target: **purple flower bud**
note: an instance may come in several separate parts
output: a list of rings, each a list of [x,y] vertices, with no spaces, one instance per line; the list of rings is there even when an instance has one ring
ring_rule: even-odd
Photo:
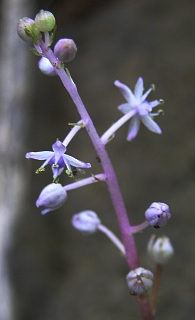
[[[42,210],[41,214],[45,214],[50,211],[56,210],[57,209],[63,205],[67,198],[67,193],[60,183],[59,184],[51,183],[44,188],[40,194],[39,197],[36,202],[36,206],[38,207],[42,206],[46,208],[43,210]]]
[[[95,212],[91,211],[83,211],[79,213],[74,215],[72,219],[72,223],[73,227],[82,232],[86,234],[91,234],[96,232],[98,228],[98,227],[101,223],[100,219],[98,217]]]
[[[165,226],[167,222],[170,218],[171,216],[169,207],[167,204],[158,202],[155,202],[150,205],[150,207],[146,210],[145,215],[146,219],[149,223],[152,226],[157,229],[158,228]]]
[[[41,32],[48,32],[53,30],[55,26],[55,19],[54,15],[50,12],[48,11],[40,10],[40,12],[36,15],[35,20],[35,25],[37,29]]]
[[[167,263],[168,261],[172,256],[174,252],[174,250],[172,246],[168,237],[165,236],[159,237],[154,236],[156,235],[152,235],[149,241],[147,248],[148,253],[152,261],[156,264],[160,264],[162,265]]]
[[[136,295],[141,295],[145,293],[151,288],[153,284],[153,280],[154,276],[153,276],[152,272],[141,267],[137,268],[137,269],[130,271],[126,277],[127,284],[131,294]]]
[[[27,17],[24,17],[18,21],[17,27],[17,31],[18,35],[23,41],[28,42],[32,42],[31,34],[32,32],[32,28],[36,30],[36,28],[34,26],[35,21],[34,20]]]
[[[41,58],[38,63],[39,68],[43,74],[51,76],[53,76],[57,75],[55,68],[53,67],[49,60],[45,57],[41,57]]]
[[[63,62],[68,62],[74,59],[77,51],[77,48],[75,42],[71,39],[60,39],[56,44],[54,48],[54,53],[59,60]]]

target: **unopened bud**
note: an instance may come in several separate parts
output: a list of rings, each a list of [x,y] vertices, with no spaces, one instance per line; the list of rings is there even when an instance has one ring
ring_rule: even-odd
[[[42,206],[46,208],[43,210],[42,210],[41,214],[45,214],[49,212],[57,209],[63,205],[67,198],[67,193],[60,183],[59,184],[51,183],[43,189],[39,196],[39,197],[36,202],[36,206],[38,207]]]
[[[55,19],[54,15],[50,12],[48,11],[40,10],[40,12],[36,15],[35,20],[35,25],[37,29],[41,32],[48,32],[53,30],[55,26]]]
[[[130,271],[126,277],[127,284],[131,294],[136,295],[141,295],[145,293],[152,287],[153,283],[153,279],[154,277],[151,271],[145,269],[141,267],[137,268],[137,269]]]
[[[47,75],[52,76],[57,75],[57,74],[55,69],[47,58],[43,57],[42,56],[38,63],[39,68],[41,71],[43,73]]]
[[[168,237],[164,236],[160,237],[156,237],[155,235],[152,235],[149,241],[147,248],[148,253],[152,261],[156,264],[160,264],[162,265],[167,263],[172,256],[174,252],[174,250],[172,246]]]
[[[54,53],[59,60],[63,62],[68,62],[74,59],[76,55],[77,49],[75,42],[71,39],[60,39],[56,44],[54,48]]]
[[[98,227],[101,223],[100,219],[98,217],[95,212],[91,211],[83,211],[79,213],[74,215],[72,219],[72,224],[74,228],[86,234],[90,234],[95,233],[98,229]]]
[[[171,216],[169,207],[167,204],[158,202],[153,202],[150,207],[146,210],[145,215],[146,219],[149,223],[152,226],[157,229],[166,225]]]
[[[39,37],[39,32],[36,28],[34,23],[36,22],[34,20],[27,17],[24,17],[18,21],[17,27],[17,31],[18,35],[23,41],[28,42],[32,42],[34,39]]]

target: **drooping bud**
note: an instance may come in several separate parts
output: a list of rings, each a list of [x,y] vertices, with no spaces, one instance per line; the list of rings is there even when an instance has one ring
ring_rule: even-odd
[[[44,188],[40,194],[39,197],[36,202],[36,206],[38,207],[42,206],[46,208],[43,210],[42,210],[41,214],[45,214],[49,212],[57,209],[63,205],[67,198],[67,193],[60,183],[59,184],[51,183]]]
[[[39,31],[37,30],[35,26],[35,22],[34,20],[27,17],[24,17],[18,21],[17,28],[17,32],[19,36],[23,41],[28,42],[32,42],[32,41],[36,43],[36,41],[40,35]]]
[[[38,63],[39,68],[41,71],[43,73],[50,76],[53,76],[57,75],[57,74],[55,69],[47,58],[43,57],[42,56]]]
[[[145,269],[141,267],[137,268],[137,269],[130,271],[126,277],[127,284],[131,294],[136,295],[141,295],[145,293],[152,287],[153,283],[153,279],[154,277],[151,271]]]
[[[54,48],[54,53],[59,60],[63,62],[68,62],[74,59],[76,55],[77,49],[75,42],[71,39],[66,39],[60,39],[56,44]]]
[[[174,250],[172,246],[168,237],[165,236],[159,237],[154,236],[156,235],[152,235],[148,243],[147,247],[147,251],[152,261],[156,264],[160,264],[162,265],[167,263],[174,253]]]
[[[50,12],[48,11],[40,10],[40,12],[36,15],[35,20],[35,25],[37,29],[41,32],[48,32],[53,30],[55,26],[55,19],[54,15]]]
[[[157,229],[158,228],[165,226],[167,222],[170,218],[171,216],[169,207],[167,204],[158,202],[155,202],[150,205],[150,207],[146,210],[145,215],[146,219],[149,223],[152,226]]]
[[[74,215],[72,219],[72,224],[74,228],[86,234],[90,234],[95,233],[98,229],[98,227],[101,223],[100,219],[98,217],[95,212],[91,211],[87,210],[89,211],[83,211],[79,213]]]

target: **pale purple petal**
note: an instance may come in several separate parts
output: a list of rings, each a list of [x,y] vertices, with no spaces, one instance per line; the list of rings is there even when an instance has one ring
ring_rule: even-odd
[[[129,129],[127,137],[128,142],[129,141],[135,138],[139,130],[140,124],[140,119],[136,114],[131,120]]]
[[[51,151],[43,151],[39,152],[30,152],[25,155],[26,158],[32,158],[38,160],[45,160],[53,156],[55,154]]]
[[[90,168],[91,166],[91,164],[90,163],[86,163],[76,159],[76,158],[73,157],[65,154],[63,157],[65,162],[66,160],[70,163],[69,164],[75,167],[86,168]]]
[[[52,146],[52,148],[54,152],[59,154],[61,155],[65,153],[66,149],[66,148],[61,141],[57,140]]]
[[[130,89],[130,88],[126,86],[127,85],[121,83],[120,81],[116,80],[114,83],[120,90],[123,95],[128,102],[132,105],[138,104],[137,103],[137,101],[134,95]]]
[[[126,114],[133,109],[130,105],[129,103],[126,103],[122,104],[118,106],[118,110],[119,110],[124,114]]]
[[[161,134],[162,132],[161,128],[158,125],[150,116],[144,116],[146,117],[141,117],[141,120],[143,123],[149,130],[158,134]]]
[[[143,83],[143,79],[140,77],[139,77],[137,82],[135,86],[134,92],[136,99],[140,99],[142,96],[144,88]]]
[[[141,101],[142,103],[153,89],[152,88],[152,87],[148,89],[146,93],[145,91],[145,94],[141,97]]]
[[[162,103],[157,100],[153,100],[155,101],[149,102],[150,107],[153,108]]]
[[[61,174],[64,169],[64,166],[63,168],[59,168],[53,167],[51,165],[51,167],[53,174],[53,178],[55,179]]]

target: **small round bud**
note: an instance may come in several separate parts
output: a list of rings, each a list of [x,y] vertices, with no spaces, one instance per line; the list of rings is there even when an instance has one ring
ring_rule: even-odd
[[[28,42],[32,42],[32,38],[30,37],[31,31],[32,26],[34,26],[34,20],[27,17],[24,17],[18,21],[17,27],[17,31],[18,35],[23,41]]]
[[[98,229],[98,227],[101,223],[100,219],[98,217],[95,212],[91,211],[83,211],[79,213],[74,215],[72,219],[72,224],[74,228],[86,234],[90,234],[95,233]]]
[[[167,263],[172,256],[174,252],[174,250],[172,246],[168,237],[164,236],[160,237],[156,237],[155,235],[152,235],[148,243],[147,248],[148,253],[152,261],[156,264],[160,264],[162,265]]]
[[[167,222],[170,218],[171,216],[169,207],[167,204],[158,202],[153,202],[150,207],[146,210],[145,215],[146,219],[149,223],[152,226],[157,229],[158,228],[165,226]]]
[[[53,30],[55,25],[55,19],[54,15],[50,12],[48,11],[40,10],[40,12],[36,15],[35,20],[35,25],[37,29],[41,32],[48,32]]]
[[[56,44],[54,48],[54,53],[59,60],[63,62],[68,62],[74,59],[76,55],[77,49],[75,42],[71,39],[60,39]]]
[[[131,294],[136,295],[141,295],[145,293],[152,287],[153,283],[153,279],[154,277],[151,271],[145,269],[141,267],[137,268],[137,269],[130,271],[126,277],[127,284]]]
[[[50,76],[53,76],[57,75],[57,74],[55,69],[47,58],[43,57],[42,56],[38,63],[39,68],[41,71],[43,73]]]
[[[38,207],[42,206],[46,208],[40,213],[42,214],[46,214],[46,213],[57,209],[63,205],[67,198],[67,193],[60,183],[59,184],[51,183],[44,188],[40,194],[39,197],[36,202],[36,206]]]

